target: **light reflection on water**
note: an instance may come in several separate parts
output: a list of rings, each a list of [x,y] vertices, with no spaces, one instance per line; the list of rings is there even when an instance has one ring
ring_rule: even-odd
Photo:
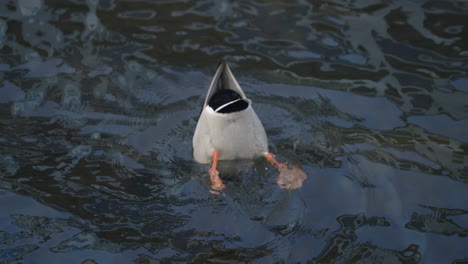
[[[0,3],[0,263],[46,262],[111,263],[240,263],[344,263],[384,261],[390,263],[445,263],[466,260],[466,237],[468,233],[468,152],[466,75],[467,61],[466,2],[395,1],[378,4],[366,1],[343,2],[233,1],[136,1],[128,2],[107,0],[69,1],[13,0]],[[254,104],[269,136],[270,148],[279,158],[301,166],[309,176],[302,189],[290,192],[278,188],[275,182],[276,172],[263,160],[253,161],[225,178],[228,187],[224,197],[209,194],[207,166],[194,163],[191,152],[191,140],[203,98],[219,59],[226,59]]]

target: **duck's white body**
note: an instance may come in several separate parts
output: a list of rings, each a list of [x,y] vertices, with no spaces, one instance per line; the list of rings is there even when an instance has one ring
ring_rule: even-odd
[[[268,143],[266,134],[262,124],[251,105],[251,101],[247,98],[237,82],[227,64],[223,62],[218,69],[209,88],[202,111],[197,124],[193,139],[193,153],[195,160],[201,163],[209,163],[212,159],[213,151],[218,150],[220,160],[252,159],[263,156],[268,152]],[[214,109],[210,106],[212,97],[223,89],[231,90],[238,94],[240,98],[226,103],[221,106]],[[238,111],[223,113],[219,110],[236,102],[237,101],[242,101],[246,108]]]

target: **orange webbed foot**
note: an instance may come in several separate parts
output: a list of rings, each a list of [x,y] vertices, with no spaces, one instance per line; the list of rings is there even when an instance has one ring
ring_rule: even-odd
[[[217,169],[218,158],[219,154],[217,150],[213,150],[212,157],[212,166],[209,170],[210,179],[211,183],[211,188],[210,192],[214,194],[220,194],[220,190],[221,191],[226,187],[219,176],[219,173]]]
[[[217,168],[212,168],[207,172],[209,172],[211,183],[211,188],[210,192],[214,194],[220,194],[220,190],[221,191],[226,187],[223,183],[220,177],[219,176],[219,172],[215,169]]]
[[[296,167],[289,168],[286,164],[282,164],[286,166],[279,168],[278,169],[280,173],[277,180],[277,184],[278,184],[280,188],[287,189],[296,189],[300,188],[307,177],[306,173],[300,169]]]
[[[278,162],[275,158],[273,154],[269,153],[265,154],[265,156],[268,161],[275,167],[279,170],[279,175],[277,179],[277,183],[280,188],[292,190],[290,189],[296,189],[300,188],[307,177],[306,173],[302,170],[294,166],[290,168],[287,164]]]

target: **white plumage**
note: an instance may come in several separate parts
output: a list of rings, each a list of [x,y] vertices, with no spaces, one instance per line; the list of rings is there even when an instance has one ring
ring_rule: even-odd
[[[209,88],[196,128],[193,139],[193,153],[195,160],[201,163],[208,163],[212,160],[213,150],[219,151],[219,160],[253,159],[264,156],[268,151],[268,143],[266,134],[262,124],[252,107],[252,103],[245,95],[232,73],[228,65],[223,61],[218,68]]]

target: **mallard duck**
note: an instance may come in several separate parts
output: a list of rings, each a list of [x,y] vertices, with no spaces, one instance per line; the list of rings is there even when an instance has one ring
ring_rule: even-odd
[[[286,164],[278,162],[272,154],[268,152],[268,142],[265,130],[260,120],[252,107],[252,101],[248,99],[235,78],[226,62],[221,62],[216,72],[206,95],[202,110],[193,137],[193,154],[196,161],[200,163],[213,163],[209,171],[212,193],[218,194],[225,186],[220,178],[217,168],[219,160],[230,160],[253,159],[264,157],[279,170],[278,184],[281,188],[294,189],[301,187],[307,176],[303,171],[295,167],[289,168]]]

